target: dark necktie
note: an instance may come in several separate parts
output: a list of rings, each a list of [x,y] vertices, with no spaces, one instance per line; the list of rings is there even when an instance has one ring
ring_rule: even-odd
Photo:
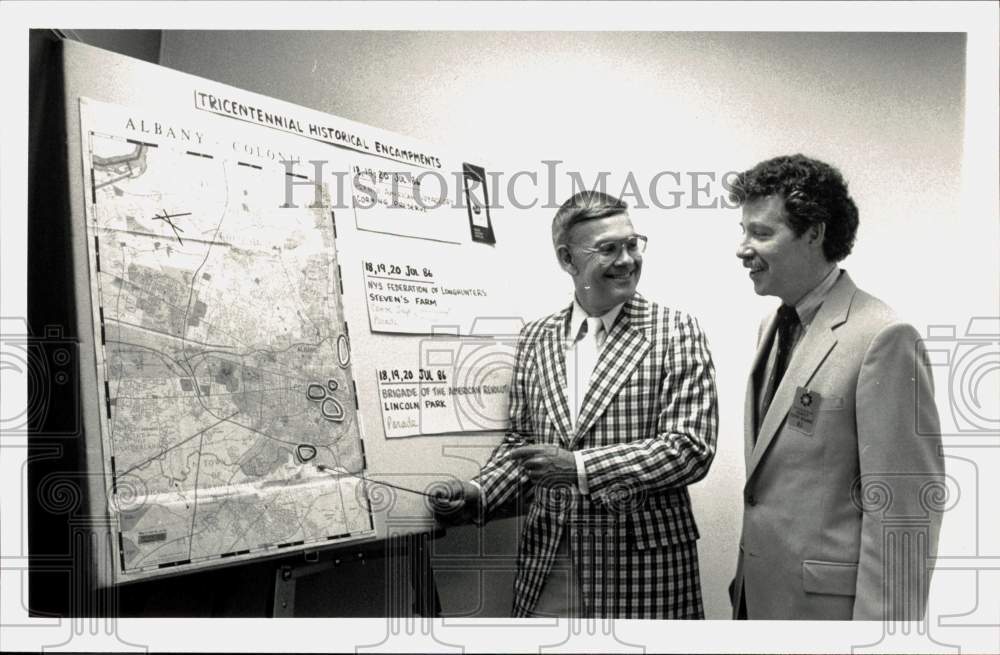
[[[777,349],[773,369],[764,391],[766,395],[763,403],[759,421],[762,422],[776,391],[779,386],[788,365],[797,327],[800,323],[798,315],[794,307],[782,305],[777,312],[777,327],[776,331]]]
[[[794,307],[783,305],[778,309],[777,324],[777,330],[778,348],[775,361],[775,370],[773,388],[777,389],[787,368],[791,352],[796,329],[799,324],[799,317]]]

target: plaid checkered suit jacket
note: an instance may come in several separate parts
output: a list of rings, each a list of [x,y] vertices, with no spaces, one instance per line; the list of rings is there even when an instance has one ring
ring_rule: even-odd
[[[713,365],[705,338],[695,318],[651,302],[636,293],[624,306],[608,335],[582,404],[576,428],[572,430],[566,393],[564,348],[571,307],[525,326],[520,335],[510,393],[511,430],[534,437],[536,443],[551,443],[581,453],[590,495],[581,495],[575,485],[531,485],[525,471],[506,455],[511,446],[500,444],[477,477],[487,514],[516,497],[530,498],[519,545],[513,616],[528,616],[535,606],[564,530],[570,530],[570,551],[587,616],[634,618],[703,618],[696,545],[697,531],[686,486],[704,477],[715,454],[718,417]]]

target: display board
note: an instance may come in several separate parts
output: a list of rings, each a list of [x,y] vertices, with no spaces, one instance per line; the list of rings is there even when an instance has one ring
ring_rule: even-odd
[[[472,475],[506,425],[506,397],[519,321],[498,283],[503,230],[490,210],[482,161],[362,124],[73,43],[65,43],[63,60],[84,416],[91,515],[107,514],[110,533],[107,585],[433,528],[425,495],[444,479]],[[444,443],[465,453],[449,458]]]
[[[368,500],[360,486],[364,467],[347,332],[339,292],[333,223],[326,208],[282,208],[266,194],[267,178],[283,179],[283,166],[251,163],[220,147],[211,125],[193,126],[143,112],[80,98],[84,180],[90,180],[87,233],[97,371],[105,481],[120,549],[117,570],[123,579],[172,567],[193,567],[222,558],[263,553],[289,543],[307,546],[367,537],[374,533]],[[145,126],[153,126],[140,142],[134,136]]]

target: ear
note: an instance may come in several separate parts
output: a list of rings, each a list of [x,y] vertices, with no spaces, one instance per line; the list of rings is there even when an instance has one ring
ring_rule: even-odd
[[[808,238],[810,244],[816,244],[820,247],[822,247],[825,236],[825,230],[826,224],[821,222],[813,225],[808,229]]]
[[[556,247],[557,258],[562,269],[572,276],[574,276],[579,272],[573,260],[572,254],[567,245],[562,244]]]

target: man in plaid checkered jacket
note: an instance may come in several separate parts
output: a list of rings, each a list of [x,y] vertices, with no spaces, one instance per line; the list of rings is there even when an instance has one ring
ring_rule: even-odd
[[[473,482],[456,482],[440,499],[435,512],[445,522],[487,518],[506,503],[523,499],[530,503],[523,523],[514,592],[513,616],[578,616],[671,619],[704,618],[696,542],[698,535],[686,486],[704,478],[715,455],[718,420],[714,368],[705,338],[695,318],[648,300],[636,292],[647,238],[635,232],[624,201],[596,191],[579,192],[564,203],[553,218],[552,234],[558,262],[574,281],[574,303],[559,312],[526,325],[520,334],[510,393],[510,435],[498,446]]]

